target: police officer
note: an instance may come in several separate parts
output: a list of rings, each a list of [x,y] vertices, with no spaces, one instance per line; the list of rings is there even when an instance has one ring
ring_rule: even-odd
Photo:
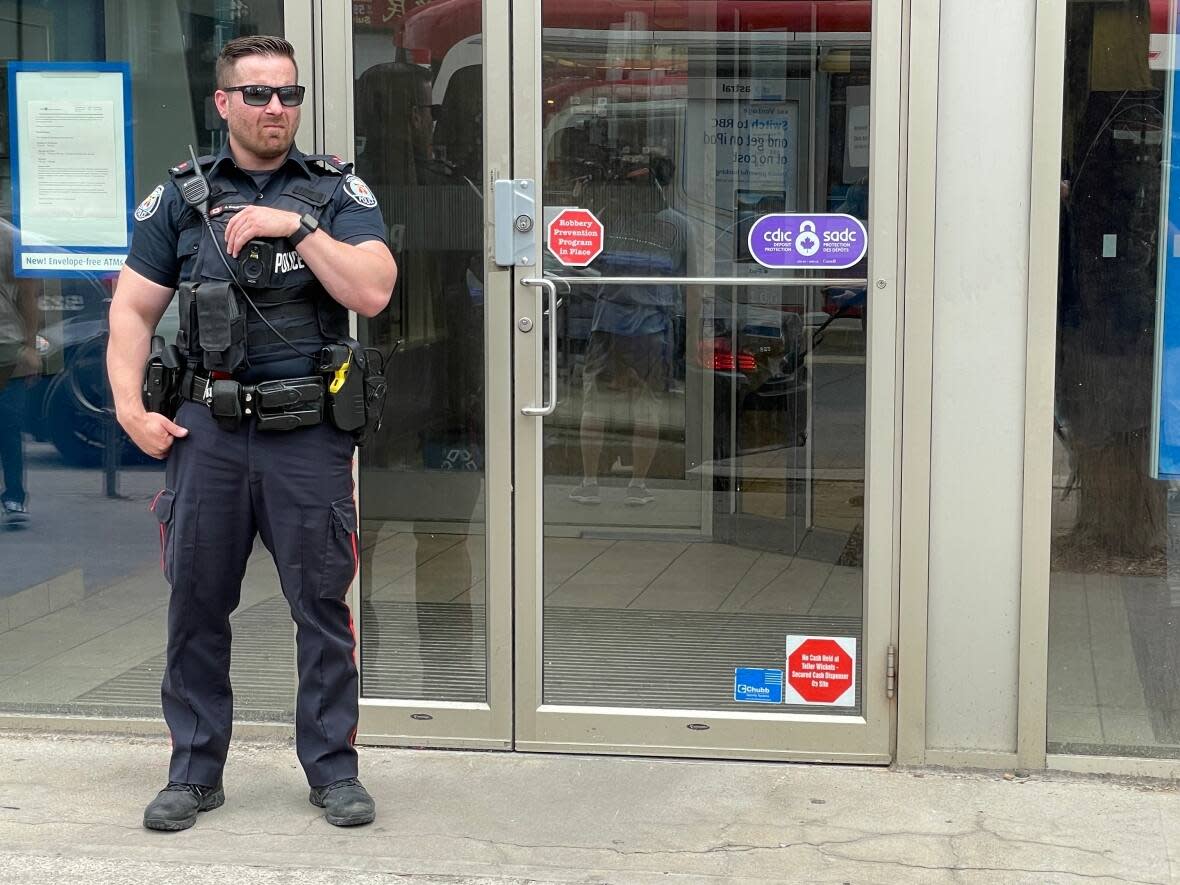
[[[164,573],[171,586],[162,705],[173,743],[168,785],[145,808],[145,827],[179,831],[225,801],[221,778],[231,733],[230,622],[255,536],[260,534],[274,561],[297,628],[298,686],[296,749],[311,788],[310,799],[337,826],[369,823],[375,816],[374,801],[357,779],[358,679],[352,621],[345,597],[356,569],[357,523],[351,475],[354,438],[327,421],[288,430],[264,430],[247,393],[263,382],[315,378],[320,348],[348,334],[348,310],[371,318],[387,306],[397,273],[380,212],[369,188],[335,157],[303,155],[294,145],[303,97],[291,44],[279,37],[249,36],[227,42],[217,59],[215,104],[228,129],[228,143],[219,154],[173,167],[170,181],[156,188],[137,209],[133,241],[111,305],[108,367],[120,424],[144,453],[167,460],[165,487],[152,505],[159,520]],[[141,390],[151,334],[179,286],[220,282],[245,320],[244,356],[225,371],[211,369],[200,348],[233,329],[204,308],[185,304],[177,343],[187,360],[175,419],[144,409]],[[261,286],[224,284],[247,271],[245,256],[257,243],[269,248]]]

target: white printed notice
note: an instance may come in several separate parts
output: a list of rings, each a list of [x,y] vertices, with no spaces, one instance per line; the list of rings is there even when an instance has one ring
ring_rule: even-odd
[[[19,247],[16,251],[17,274],[67,276],[73,273],[118,271],[129,244],[130,163],[127,131],[126,70],[118,65],[15,65],[9,74],[9,87],[16,113],[12,142],[14,222],[19,231]]]
[[[763,214],[795,211],[798,206],[797,184],[800,143],[799,125],[802,99],[784,78],[723,78],[711,77],[689,79],[684,141],[685,186],[700,204],[713,207],[718,229],[709,235],[714,242],[714,272],[720,275],[747,275],[732,262],[753,262],[746,243],[750,225]]]
[[[870,89],[867,85],[847,88],[846,135],[846,145],[843,174],[844,183],[852,184],[867,176],[868,172],[870,151]]]
[[[759,190],[776,195],[784,204],[784,208],[794,208],[798,120],[799,110],[798,102],[784,98],[784,81],[773,79],[699,81],[690,79],[690,99],[701,113],[689,122],[701,127],[700,133],[686,132],[690,149],[695,141],[709,149],[714,158],[712,164],[719,182],[729,182],[725,189],[736,188]]]

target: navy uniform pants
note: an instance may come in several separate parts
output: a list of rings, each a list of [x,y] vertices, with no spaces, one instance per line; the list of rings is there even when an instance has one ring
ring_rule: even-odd
[[[175,441],[167,461],[166,486],[152,505],[160,524],[163,571],[172,588],[169,608],[167,660],[162,686],[163,711],[173,740],[170,781],[214,786],[221,776],[230,740],[234,702],[230,682],[231,627],[229,617],[239,603],[242,580],[256,535],[260,536],[276,562],[281,587],[296,625],[298,692],[296,711],[296,748],[310,785],[319,786],[358,775],[354,742],[358,716],[358,680],[352,619],[345,599],[357,566],[357,525],[351,466],[353,439],[328,423],[286,432],[261,432],[248,417],[236,432],[222,431],[205,405],[184,401],[175,421],[190,432]]]

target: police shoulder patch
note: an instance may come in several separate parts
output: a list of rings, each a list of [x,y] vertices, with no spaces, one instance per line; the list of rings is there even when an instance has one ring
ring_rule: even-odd
[[[350,174],[345,177],[344,184],[344,190],[358,204],[367,208],[373,208],[377,206],[376,198],[368,186],[356,175]]]
[[[138,221],[142,222],[150,218],[156,211],[159,207],[164,190],[164,185],[161,184],[156,187],[141,203],[134,212],[134,218]]]

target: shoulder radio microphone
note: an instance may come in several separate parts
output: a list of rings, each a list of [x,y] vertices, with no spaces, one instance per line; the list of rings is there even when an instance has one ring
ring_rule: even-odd
[[[208,219],[208,202],[210,195],[210,188],[208,182],[201,169],[191,143],[189,148],[193,174],[185,180],[180,189],[183,198],[187,205],[197,210],[203,218]]]

